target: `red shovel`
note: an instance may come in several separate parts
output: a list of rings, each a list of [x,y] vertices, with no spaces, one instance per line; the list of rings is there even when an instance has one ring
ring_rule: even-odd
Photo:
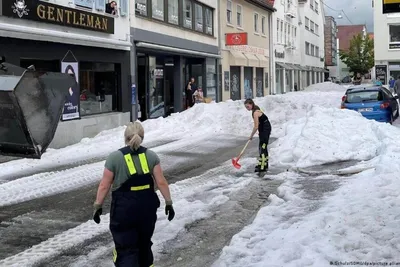
[[[248,140],[244,147],[240,153],[237,158],[233,158],[232,161],[233,166],[237,169],[240,169],[241,167],[241,166],[238,162],[241,157],[242,156],[244,152],[251,140]]]

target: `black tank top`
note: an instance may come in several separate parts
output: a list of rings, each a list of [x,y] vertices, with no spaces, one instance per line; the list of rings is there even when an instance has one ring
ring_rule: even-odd
[[[252,116],[254,119],[254,114],[256,110],[257,112],[257,110],[261,112],[262,114],[259,118],[259,125],[261,126],[266,122],[268,121],[269,123],[269,121],[268,117],[264,114],[258,106],[255,106],[252,112]]]

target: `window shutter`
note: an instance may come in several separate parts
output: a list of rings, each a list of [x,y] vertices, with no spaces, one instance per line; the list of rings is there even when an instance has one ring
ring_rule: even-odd
[[[105,9],[106,1],[104,0],[95,0],[95,9],[99,11],[105,11]]]
[[[121,10],[120,8],[121,12],[120,10],[121,17],[122,15],[123,17],[127,15],[128,11],[128,0],[120,0]]]

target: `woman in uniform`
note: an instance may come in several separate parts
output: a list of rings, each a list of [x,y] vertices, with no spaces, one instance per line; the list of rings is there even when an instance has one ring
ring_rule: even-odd
[[[134,122],[127,126],[124,134],[126,146],[110,154],[106,161],[102,179],[98,188],[97,196],[94,206],[94,212],[93,219],[96,223],[100,223],[100,216],[102,213],[102,205],[106,196],[112,187],[112,196],[110,214],[110,229],[115,245],[113,260],[116,267],[152,267],[154,259],[151,248],[152,244],[151,240],[154,230],[157,217],[157,210],[160,205],[160,201],[156,192],[154,184],[155,182],[166,202],[165,211],[169,221],[173,220],[175,213],[172,204],[169,187],[160,165],[160,160],[156,153],[140,145],[144,137],[144,130],[142,126],[139,122]]]
[[[267,171],[268,167],[268,148],[267,148],[272,128],[268,118],[258,106],[254,102],[252,99],[246,99],[244,103],[247,110],[252,111],[252,117],[254,122],[254,126],[250,136],[248,140],[252,140],[254,135],[258,130],[259,136],[259,151],[260,157],[257,164],[255,168],[255,172],[262,172]]]

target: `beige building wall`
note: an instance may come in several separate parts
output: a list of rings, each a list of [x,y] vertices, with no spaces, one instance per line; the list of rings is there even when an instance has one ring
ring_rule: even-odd
[[[260,94],[260,90],[257,94],[257,85],[259,90],[260,89],[259,80],[256,79],[256,69],[261,68],[263,73],[262,78],[262,96],[269,95],[269,80],[270,74],[269,65],[270,61],[269,54],[270,35],[269,33],[270,29],[269,25],[272,12],[258,7],[245,1],[235,0],[221,0],[220,12],[221,20],[220,25],[221,29],[222,83],[223,81],[222,98],[223,101],[230,99],[235,100],[239,99],[237,94],[232,96],[231,91],[235,92],[236,89],[240,91],[240,99],[246,99],[245,88],[244,71],[245,67],[251,67],[253,70],[253,78],[251,81],[253,98]],[[226,33],[247,33],[247,45],[226,45]],[[240,82],[231,74],[230,69],[235,66],[240,67]],[[231,10],[231,14],[230,19],[228,19],[228,9]],[[229,82],[227,79],[227,72],[229,72]],[[255,16],[259,17],[255,23]],[[257,23],[257,30],[254,28]]]

